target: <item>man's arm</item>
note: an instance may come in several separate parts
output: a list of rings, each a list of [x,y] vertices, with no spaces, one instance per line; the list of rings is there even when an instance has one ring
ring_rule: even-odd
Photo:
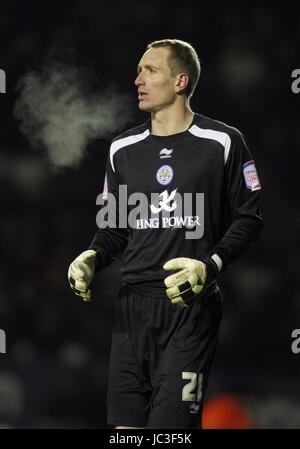
[[[78,256],[70,265],[68,272],[68,277],[70,286],[74,293],[80,296],[86,301],[90,300],[91,296],[91,292],[89,286],[96,272],[108,265],[116,258],[118,254],[124,250],[128,243],[128,232],[127,228],[120,228],[116,219],[113,226],[111,220],[118,217],[119,211],[119,186],[121,182],[118,174],[111,167],[110,157],[108,157],[106,171],[103,193],[101,198],[106,199],[109,195],[113,195],[114,199],[115,208],[109,207],[108,219],[105,223],[105,227],[100,227],[104,222],[97,222],[98,228],[92,241],[88,249]],[[102,209],[107,206],[103,204]]]
[[[121,252],[125,249],[128,243],[128,228],[120,228],[118,223],[119,211],[119,187],[122,183],[118,173],[112,169],[110,158],[108,156],[104,186],[102,197],[103,199],[107,199],[109,194],[114,196],[116,209],[114,210],[110,210],[110,214],[108,218],[109,226],[104,228],[98,227],[93,239],[88,249],[94,250],[96,253],[96,264],[95,269],[98,271],[111,263],[118,255]]]
[[[257,239],[263,227],[263,223],[259,203],[261,188],[254,162],[245,142],[243,137],[239,131],[235,130],[234,134],[231,137],[231,144],[229,153],[225,167],[225,188],[227,212],[229,225],[223,237],[208,254],[209,260],[212,258],[213,262],[217,265],[217,271],[224,271],[230,264],[244,253]]]
[[[176,258],[169,261],[163,266],[167,270],[181,270],[168,276],[164,281],[167,288],[166,293],[172,303],[177,304],[182,307],[186,307],[210,284],[214,281],[219,272],[224,271],[233,261],[244,253],[257,239],[263,226],[259,205],[259,200],[261,188],[252,157],[241,134],[236,129],[231,140],[231,145],[225,168],[225,202],[228,227],[221,239],[201,261],[187,258]]]

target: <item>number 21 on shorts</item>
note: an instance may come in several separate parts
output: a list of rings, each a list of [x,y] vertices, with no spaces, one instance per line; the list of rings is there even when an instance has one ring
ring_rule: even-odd
[[[182,392],[182,401],[185,401],[200,402],[202,397],[202,391],[203,373],[187,372],[182,372],[182,379],[185,380],[191,380],[183,387]]]

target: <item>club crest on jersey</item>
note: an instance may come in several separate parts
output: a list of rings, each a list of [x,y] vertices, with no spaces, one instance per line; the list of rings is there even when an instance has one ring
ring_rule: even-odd
[[[247,188],[251,190],[252,191],[260,190],[261,188],[260,182],[258,176],[254,161],[252,160],[244,164],[243,165],[243,173],[245,181]]]
[[[173,170],[170,166],[166,165],[163,165],[163,166],[159,168],[156,174],[156,178],[158,182],[162,185],[166,185],[170,183],[172,181],[173,177]]]

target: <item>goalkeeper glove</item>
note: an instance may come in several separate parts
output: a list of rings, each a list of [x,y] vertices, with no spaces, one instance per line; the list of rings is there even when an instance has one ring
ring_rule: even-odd
[[[211,258],[205,259],[205,263],[202,261],[183,257],[179,257],[170,260],[164,264],[163,268],[167,270],[181,270],[167,277],[164,281],[166,288],[166,294],[173,304],[177,304],[182,307],[187,307],[192,303],[196,296],[200,294],[206,285],[209,285],[214,279],[218,271],[218,268]]]
[[[70,264],[68,272],[68,278],[70,286],[72,290],[75,294],[80,296],[85,301],[89,301],[91,298],[91,291],[88,287],[94,277],[95,271],[96,252],[93,250],[86,250],[81,254]]]

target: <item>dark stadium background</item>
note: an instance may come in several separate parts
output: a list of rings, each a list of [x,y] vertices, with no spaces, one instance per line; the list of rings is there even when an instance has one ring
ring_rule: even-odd
[[[105,162],[110,139],[96,139],[87,146],[87,157],[79,168],[62,170],[54,175],[41,153],[33,150],[21,133],[13,112],[16,97],[15,86],[20,77],[31,68],[40,67],[50,51],[62,59],[69,58],[78,65],[90,64],[98,75],[101,88],[115,82],[135,102],[134,80],[138,61],[149,41],[166,37],[177,37],[191,42],[199,53],[202,63],[202,73],[197,91],[192,100],[194,110],[233,125],[243,132],[256,162],[263,189],[262,206],[265,227],[257,244],[220,278],[225,298],[225,308],[219,343],[207,397],[207,404],[216,404],[217,413],[223,414],[222,406],[228,399],[234,414],[247,413],[246,426],[279,428],[300,426],[300,356],[291,351],[292,330],[300,327],[299,247],[300,223],[299,195],[300,133],[300,96],[291,91],[291,72],[300,66],[300,8],[296,3],[236,5],[225,2],[213,3],[193,1],[181,2],[103,2],[94,0],[65,2],[11,0],[0,3],[0,66],[7,74],[7,93],[0,96],[0,328],[6,331],[7,354],[0,354],[0,427],[53,428],[106,427],[105,401],[113,308],[120,283],[118,261],[98,275],[93,285],[93,302],[84,303],[70,292],[66,276],[69,263],[88,246],[95,230],[96,197],[102,188]],[[129,126],[145,121],[146,116],[136,109]]]

